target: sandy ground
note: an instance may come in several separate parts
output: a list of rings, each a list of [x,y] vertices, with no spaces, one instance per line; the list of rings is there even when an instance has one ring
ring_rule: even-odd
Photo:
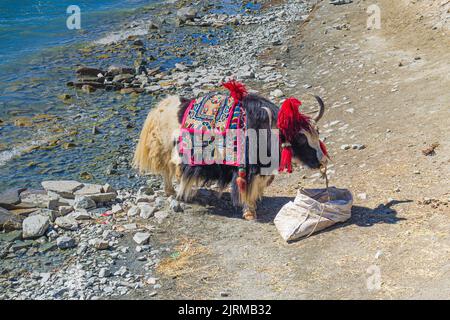
[[[282,88],[287,94],[303,97],[307,91],[324,96],[328,109],[320,125],[332,157],[331,184],[351,190],[355,196],[352,218],[346,223],[306,239],[290,244],[284,243],[273,224],[273,219],[281,206],[293,198],[298,187],[322,187],[324,183],[311,172],[301,168],[290,176],[279,176],[259,205],[259,220],[254,223],[243,221],[230,205],[226,195],[219,201],[211,191],[203,191],[193,212],[172,216],[156,236],[159,241],[179,244],[176,254],[168,259],[159,267],[162,289],[156,298],[240,299],[367,299],[450,298],[450,210],[448,206],[450,162],[449,128],[450,122],[450,51],[449,34],[446,28],[434,29],[433,15],[421,15],[423,1],[355,1],[351,4],[335,6],[321,0],[307,24],[292,27],[294,36],[288,52],[272,50],[261,59],[278,59],[288,64],[285,72],[298,81],[297,88]],[[380,5],[382,21],[381,30],[368,30],[366,8],[373,3]],[[365,150],[341,150],[341,144],[365,144]],[[421,151],[438,142],[434,156],[425,156]],[[377,278],[381,280],[381,287],[371,286]],[[358,195],[362,193],[368,196],[364,201]],[[305,98],[305,109],[312,104]],[[306,90],[305,84],[313,87]]]

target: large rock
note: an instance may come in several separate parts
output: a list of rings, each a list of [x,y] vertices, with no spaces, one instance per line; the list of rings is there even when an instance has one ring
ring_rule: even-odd
[[[84,209],[80,209],[80,210],[71,213],[66,216],[67,217],[72,218],[78,221],[90,220],[91,218],[90,214],[85,210]]]
[[[105,74],[103,73],[105,72],[100,69],[89,67],[81,67],[76,70],[76,72],[77,76],[81,77],[86,76],[97,77],[99,73],[100,74]]]
[[[47,191],[51,191],[59,195],[64,198],[73,199],[74,199],[75,195],[74,194],[77,190],[81,189],[84,185],[84,184],[76,181],[70,180],[63,180],[59,181],[43,181],[42,184],[43,188]]]
[[[38,215],[45,216],[49,217],[50,221],[54,222],[56,218],[60,216],[59,211],[52,210],[48,209],[40,209],[34,213],[30,214],[30,216]]]
[[[186,21],[190,21],[194,20],[197,16],[198,12],[197,9],[196,9],[192,7],[186,7],[179,9],[177,12],[177,18],[180,23],[185,23]]]
[[[21,201],[20,206],[23,207],[49,208],[49,204],[52,199],[47,193],[45,190],[39,190],[27,189],[20,194]]]
[[[113,65],[108,68],[107,73],[110,76],[115,76],[121,74],[132,74],[134,73],[134,69],[132,68],[121,66],[117,66]]]
[[[0,208],[0,231],[4,231],[9,232],[15,230],[20,230],[22,227],[22,223],[21,219],[17,216],[11,213],[7,210],[2,208]]]
[[[6,209],[14,209],[16,205],[20,203],[20,193],[26,189],[19,188],[21,189],[15,188],[14,189],[10,189],[0,194],[0,207],[2,207]]]
[[[147,244],[150,238],[150,233],[138,232],[133,236],[133,240],[139,245]]]
[[[114,82],[126,82],[130,81],[134,78],[134,74],[121,74],[114,76],[113,81]]]
[[[90,199],[97,203],[101,203],[110,202],[116,199],[117,198],[117,194],[115,192],[111,192],[109,193],[104,193],[90,194],[85,196],[85,197]]]
[[[80,189],[74,192],[75,197],[76,196],[80,196],[94,194],[102,193],[103,191],[103,187],[102,185],[92,184],[84,184],[84,186]]]
[[[77,196],[75,200],[74,206],[73,206],[75,210],[83,209],[87,210],[96,208],[96,204],[95,201],[86,196]]]
[[[65,217],[60,217],[56,218],[55,223],[55,224],[61,228],[66,230],[75,231],[78,229],[79,225],[75,218],[74,217],[64,216]]]
[[[147,203],[141,203],[143,204],[139,204],[140,212],[140,217],[144,219],[147,219],[153,216],[157,209],[156,207],[151,205]]]
[[[139,215],[141,210],[140,207],[136,206],[134,206],[128,209],[127,214],[129,217],[133,217]]]
[[[73,238],[66,236],[61,236],[56,239],[57,244],[58,248],[63,249],[67,249],[72,248],[76,246],[76,242]]]
[[[27,218],[24,220],[22,225],[23,231],[23,237],[24,239],[31,238],[36,238],[41,236],[44,235],[48,228],[50,224],[50,220],[49,217],[40,215],[36,215]]]

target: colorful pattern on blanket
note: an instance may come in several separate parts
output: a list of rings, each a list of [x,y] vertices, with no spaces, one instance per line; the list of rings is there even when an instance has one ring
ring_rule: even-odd
[[[245,163],[245,111],[240,103],[235,103],[234,99],[228,95],[216,93],[211,93],[203,97],[193,100],[185,112],[181,126],[181,132],[179,142],[179,151],[184,163],[191,165],[200,165],[223,164],[234,166],[239,166]]]

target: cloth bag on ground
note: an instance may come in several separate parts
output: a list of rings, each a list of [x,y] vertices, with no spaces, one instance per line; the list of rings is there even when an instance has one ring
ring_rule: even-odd
[[[353,202],[353,197],[350,191],[346,189],[340,189],[332,187],[326,189],[309,189],[299,190],[295,200],[284,205],[277,215],[274,220],[275,225],[280,234],[285,241],[292,241],[322,230],[331,226],[337,223],[344,222],[351,217],[351,210]]]

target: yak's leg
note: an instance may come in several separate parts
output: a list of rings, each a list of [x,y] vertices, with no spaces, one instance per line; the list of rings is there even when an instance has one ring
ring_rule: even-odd
[[[244,204],[243,211],[243,218],[246,220],[251,221],[256,220],[257,217],[256,212],[256,201],[253,202],[249,202]]]
[[[177,194],[173,186],[172,180],[172,176],[170,173],[166,172],[163,176],[164,182],[164,189],[166,196],[169,196]]]
[[[263,176],[257,175],[248,187],[243,200],[244,207],[243,208],[243,218],[247,220],[256,220],[257,216],[256,213],[257,205],[257,201],[261,199],[263,195],[265,189],[273,180],[275,176]]]

